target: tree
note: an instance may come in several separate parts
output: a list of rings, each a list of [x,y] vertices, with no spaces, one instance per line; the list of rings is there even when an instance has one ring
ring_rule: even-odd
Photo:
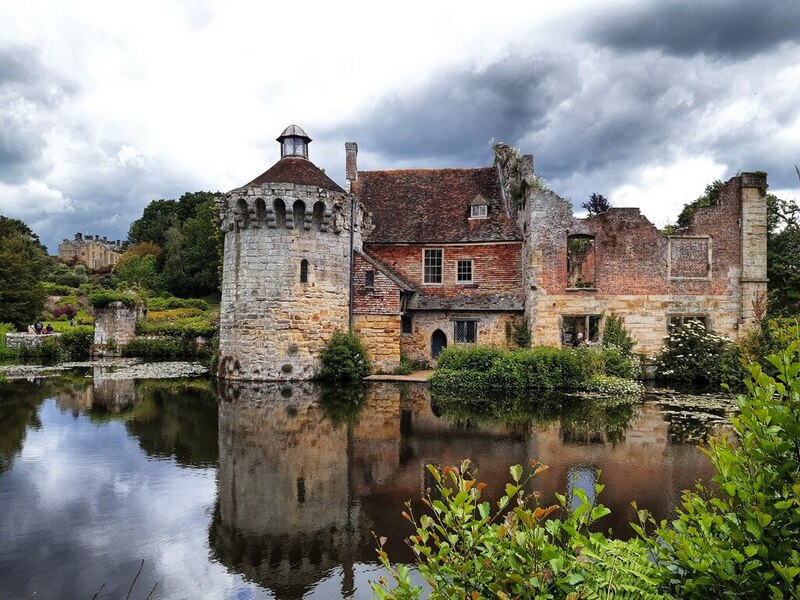
[[[800,208],[795,201],[779,199],[772,194],[767,194],[767,270],[769,285],[769,311],[771,315],[776,316],[800,313]]]
[[[609,200],[601,194],[593,193],[589,196],[589,201],[582,203],[581,207],[588,211],[589,218],[592,218],[609,210],[611,207]]]
[[[21,221],[0,215],[0,322],[11,322],[20,330],[36,319],[42,311],[46,295],[41,283],[48,264],[48,259],[45,248],[26,224]]]
[[[113,274],[115,280],[119,283],[123,283],[153,291],[160,291],[163,287],[163,282],[158,270],[156,258],[155,254],[140,254],[134,251],[136,245],[130,250],[126,251],[114,267]]]
[[[686,204],[678,217],[677,224],[677,228],[687,228],[691,224],[693,216],[697,209],[701,207],[715,206],[719,203],[724,183],[718,179],[707,185],[703,194],[695,200]]]

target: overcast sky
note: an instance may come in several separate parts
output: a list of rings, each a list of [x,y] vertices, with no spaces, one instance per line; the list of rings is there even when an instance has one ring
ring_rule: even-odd
[[[614,2],[560,1],[555,9],[542,2],[415,2],[389,3],[185,1],[181,2],[49,2],[0,0],[0,213],[27,221],[54,253],[60,240],[79,231],[124,239],[130,224],[153,198],[177,198],[186,191],[226,191],[252,180],[280,157],[275,138],[287,124],[298,123],[312,138],[310,158],[341,184],[344,176],[344,141],[359,142],[359,169],[473,167],[491,164],[490,140],[504,141],[534,155],[536,171],[555,191],[579,206],[593,191],[607,195],[616,206],[639,206],[659,227],[674,219],[684,203],[699,196],[707,183],[745,171],[766,170],[773,193],[800,200],[800,184],[793,164],[800,164],[800,0],[670,0]]]

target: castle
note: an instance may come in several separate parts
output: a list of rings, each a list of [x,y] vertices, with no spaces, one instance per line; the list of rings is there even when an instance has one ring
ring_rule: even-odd
[[[320,354],[335,330],[353,329],[362,339],[377,370],[391,371],[405,354],[411,360],[433,361],[448,344],[511,345],[512,332],[525,328],[535,344],[567,344],[580,332],[591,342],[600,340],[606,315],[620,316],[636,343],[635,351],[651,355],[659,352],[669,329],[690,320],[701,320],[711,331],[734,338],[756,320],[766,292],[766,177],[760,173],[743,173],[727,181],[716,205],[696,209],[691,225],[677,235],[664,235],[635,208],[613,208],[592,218],[575,218],[570,202],[539,186],[531,155],[521,156],[510,147],[498,143],[492,167],[461,169],[358,171],[356,143],[346,142],[346,185],[343,189],[308,159],[309,136],[293,124],[279,136],[281,160],[249,183],[219,198],[224,243],[219,376],[234,380],[298,380],[314,378],[320,371]]]

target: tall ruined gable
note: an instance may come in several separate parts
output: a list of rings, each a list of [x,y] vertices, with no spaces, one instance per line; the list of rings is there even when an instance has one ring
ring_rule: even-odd
[[[503,201],[497,169],[493,167],[471,169],[403,170],[358,172],[358,180],[353,182],[353,191],[372,215],[375,228],[364,241],[369,243],[453,243],[490,242],[521,240],[521,235],[513,217],[509,215]],[[486,216],[478,218],[471,217],[476,198],[486,200]]]

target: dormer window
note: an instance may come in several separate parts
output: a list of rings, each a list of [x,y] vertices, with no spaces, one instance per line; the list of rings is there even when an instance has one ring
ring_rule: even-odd
[[[308,144],[313,140],[305,133],[303,129],[296,125],[289,125],[277,139],[281,146],[281,158],[288,157],[299,157],[308,158]]]
[[[470,204],[470,219],[482,219],[487,218],[488,214],[488,204],[481,194],[478,194],[473,200]]]

